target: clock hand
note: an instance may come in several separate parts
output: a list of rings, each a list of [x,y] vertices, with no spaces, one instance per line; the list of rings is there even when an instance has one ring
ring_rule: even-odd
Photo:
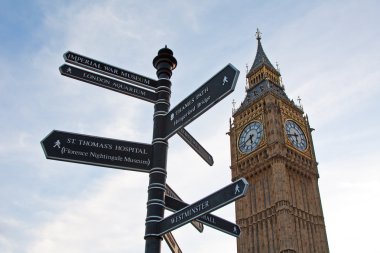
[[[246,141],[241,144],[239,144],[239,146],[244,148],[244,145],[245,147],[250,140],[252,145],[253,140],[252,139],[254,136],[254,134],[250,134],[248,138],[247,139]]]
[[[245,143],[246,145],[248,141],[251,141],[252,143],[253,134],[250,134],[250,135],[247,141],[245,141]]]
[[[288,136],[292,136],[295,137],[294,140],[297,144],[300,142],[302,141],[300,140],[301,141],[298,140],[300,136],[299,134],[293,133],[295,134],[287,133]]]

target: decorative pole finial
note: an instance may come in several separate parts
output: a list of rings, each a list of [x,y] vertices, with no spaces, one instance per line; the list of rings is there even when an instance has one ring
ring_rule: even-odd
[[[257,27],[256,38],[258,40],[262,39],[261,38],[261,34],[262,34],[258,28]]]

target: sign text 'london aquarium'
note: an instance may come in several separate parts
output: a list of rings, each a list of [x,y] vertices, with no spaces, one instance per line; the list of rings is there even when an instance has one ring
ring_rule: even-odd
[[[146,89],[141,88],[122,82],[100,75],[87,71],[65,64],[59,68],[61,74],[65,76],[70,77],[82,81],[104,88],[108,89],[124,94],[128,95],[150,102],[155,103],[157,99],[156,93]]]

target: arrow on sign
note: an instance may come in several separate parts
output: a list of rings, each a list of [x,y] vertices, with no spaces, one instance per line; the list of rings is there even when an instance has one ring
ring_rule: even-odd
[[[213,162],[213,157],[198,143],[196,139],[193,138],[189,132],[188,132],[183,128],[182,128],[178,130],[177,133],[193,150],[197,153],[211,166],[213,165],[214,161]]]
[[[173,135],[181,128],[182,128],[194,120],[234,90],[237,80],[239,72],[233,65],[229,64],[221,70],[208,81],[191,94],[171,110],[166,117],[167,134],[166,139],[170,138]]]
[[[164,238],[167,244],[172,252],[173,253],[182,253],[182,251],[176,241],[174,237],[171,232],[170,232],[166,234],[165,233]]]
[[[124,141],[99,137],[66,132],[54,130],[40,142],[45,153],[46,158],[51,159],[86,164],[101,166],[119,169],[139,171],[142,172],[149,172],[151,168],[152,152],[152,146],[147,144]]]
[[[240,228],[238,225],[211,214],[206,214],[202,216],[201,216],[195,220],[204,224],[221,231],[236,237],[239,237],[241,232]],[[188,204],[184,202],[169,196],[165,196],[165,205],[167,209],[173,211],[177,211],[189,206]]]
[[[150,102],[155,103],[157,99],[157,94],[154,92],[134,86],[100,75],[90,72],[68,65],[64,64],[59,69],[61,74],[65,76],[69,77],[95,85],[104,88],[108,89],[124,94],[128,95]]]
[[[119,68],[84,56],[68,51],[63,56],[65,61],[78,66],[85,68],[120,79],[121,80],[148,88],[155,89],[157,85],[157,81],[141,75]]]
[[[166,184],[165,189],[165,197],[170,197],[178,200],[182,202],[182,200],[172,189],[168,184]],[[203,232],[204,228],[203,224],[197,221],[193,220],[191,223],[199,232]],[[166,208],[172,211],[177,211],[177,208],[176,210],[172,209],[170,209],[165,205]]]
[[[249,185],[246,179],[242,178],[233,183],[210,195],[188,206],[165,218],[159,222],[159,227],[160,231],[158,237],[173,230],[184,225],[192,220],[211,212],[228,204],[244,196],[245,196]]]

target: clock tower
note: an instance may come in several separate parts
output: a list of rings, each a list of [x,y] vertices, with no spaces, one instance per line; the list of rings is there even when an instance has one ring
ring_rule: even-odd
[[[233,121],[230,127],[231,165],[232,181],[242,177],[246,178],[250,184],[249,191],[245,197],[235,202],[237,224],[242,228],[241,236],[237,241],[237,253],[329,253],[323,213],[318,185],[318,172],[311,134],[312,129],[302,107],[296,104],[286,95],[279,70],[272,65],[264,52],[261,42],[261,32],[256,32],[258,44],[256,56],[251,68],[246,75],[247,81],[246,96],[240,107],[233,111]]]

